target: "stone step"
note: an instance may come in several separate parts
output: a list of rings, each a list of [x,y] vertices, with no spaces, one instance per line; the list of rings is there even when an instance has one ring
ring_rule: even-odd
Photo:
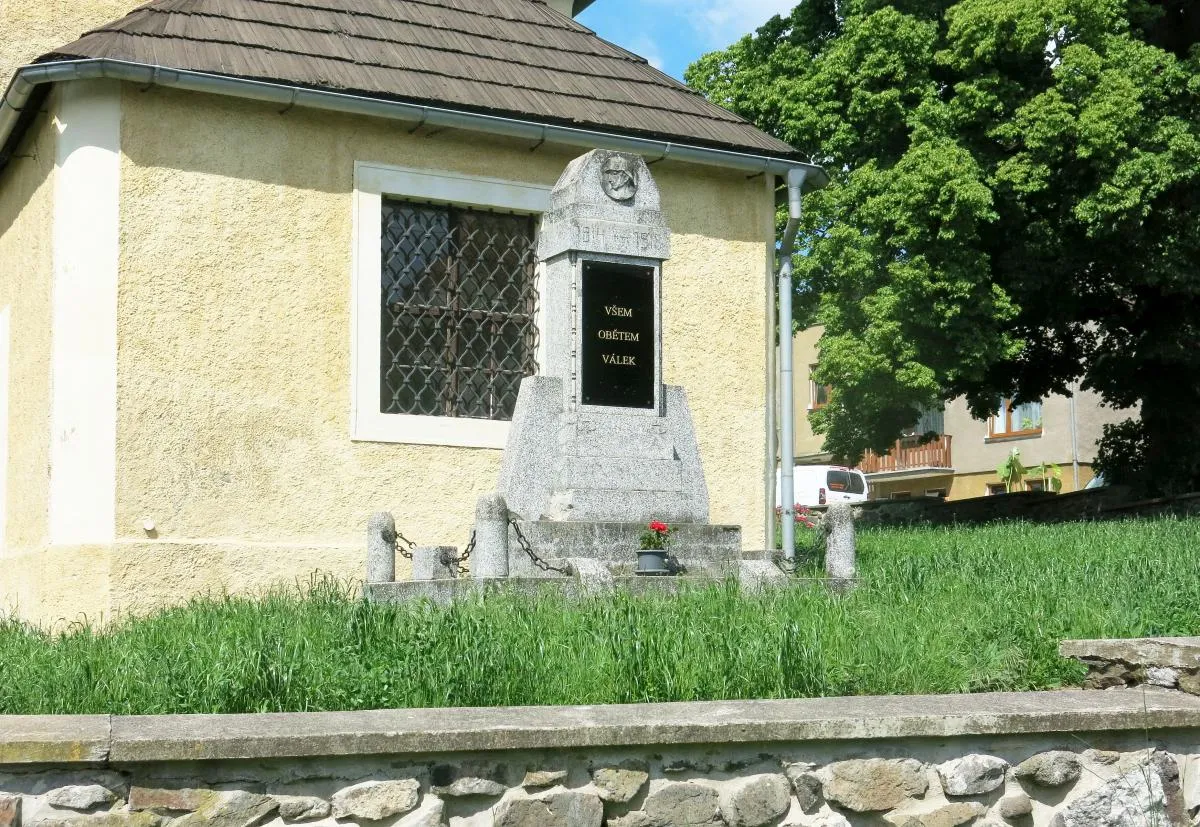
[[[584,489],[647,491],[683,491],[682,464],[676,459],[653,459],[625,457],[607,458],[585,456],[562,458],[556,476],[556,490]]]
[[[507,579],[481,580],[471,578],[427,581],[404,581],[366,584],[365,595],[369,601],[377,603],[401,603],[418,600],[428,600],[442,605],[483,593],[506,592],[534,596],[542,594],[559,594],[573,599],[619,591],[635,594],[675,594],[688,589],[703,589],[725,580],[710,577],[689,575],[669,577],[618,576],[604,581],[574,577],[551,578],[516,576]],[[756,592],[768,588],[784,588],[810,585],[814,582],[788,576],[757,561],[745,561],[737,577],[744,592]]]
[[[639,523],[527,521],[518,525],[537,555],[545,559],[588,558],[606,561],[634,561],[646,525]],[[669,542],[669,551],[678,558],[693,561],[729,561],[742,559],[740,527],[689,523],[673,524]],[[518,544],[515,532],[510,530],[510,568],[515,560],[527,557]]]

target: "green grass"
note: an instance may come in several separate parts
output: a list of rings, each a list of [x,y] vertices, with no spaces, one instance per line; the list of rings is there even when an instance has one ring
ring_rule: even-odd
[[[1055,654],[1060,638],[1200,634],[1200,519],[1116,523],[870,531],[860,535],[861,587],[843,598],[814,585],[747,599],[729,584],[671,598],[634,598],[624,595],[578,603],[498,597],[441,608],[424,605],[385,607],[359,603],[330,582],[253,599],[208,599],[99,632],[80,626],[56,637],[11,623],[0,624],[0,713],[103,713],[138,714],[628,702],[1044,689],[1078,683],[1083,670]]]

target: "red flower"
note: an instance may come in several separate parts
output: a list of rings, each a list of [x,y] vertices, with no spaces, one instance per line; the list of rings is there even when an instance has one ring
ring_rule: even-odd
[[[669,531],[669,526],[666,524],[659,521],[653,521],[649,523],[648,528],[655,533],[664,534]]]

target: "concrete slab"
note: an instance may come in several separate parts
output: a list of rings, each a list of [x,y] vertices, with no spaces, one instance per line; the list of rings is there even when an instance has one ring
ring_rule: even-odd
[[[1200,728],[1200,698],[1173,691],[1141,688],[1135,690],[1038,692],[965,695],[870,697],[632,705],[471,709],[422,709],[366,712],[208,716],[114,717],[110,759],[115,762],[246,759],[385,754],[394,755],[496,750],[735,743],[770,743],[995,735]]]
[[[108,759],[110,731],[110,715],[90,715],[86,716],[0,716],[0,765],[58,763],[102,764]]]
[[[1079,660],[1116,661],[1135,666],[1175,668],[1180,669],[1200,669],[1200,637],[1153,637],[1151,638],[1122,639],[1066,640],[1060,643],[1059,652],[1062,656]]]

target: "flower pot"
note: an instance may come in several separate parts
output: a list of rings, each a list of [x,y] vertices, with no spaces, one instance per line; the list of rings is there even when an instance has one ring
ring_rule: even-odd
[[[664,550],[638,550],[638,562],[635,574],[643,576],[659,576],[670,575],[671,571],[668,562],[668,552]]]

